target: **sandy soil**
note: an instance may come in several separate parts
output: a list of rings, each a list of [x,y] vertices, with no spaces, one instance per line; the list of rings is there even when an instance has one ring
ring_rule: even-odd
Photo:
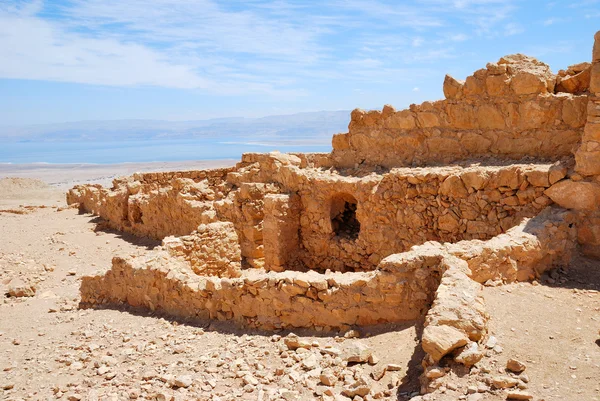
[[[390,362],[397,365],[400,370],[386,373],[380,381],[370,380],[371,392],[364,399],[404,400],[416,395],[418,368],[422,354],[417,341],[420,323],[362,329],[358,340],[299,331],[301,338],[315,345],[304,352],[290,352],[279,337],[288,334],[245,331],[224,322],[183,322],[125,308],[83,310],[78,308],[80,278],[95,271],[109,269],[112,257],[120,253],[141,253],[157,244],[115,232],[97,231],[94,216],[78,214],[77,209],[65,208],[64,195],[37,180],[0,180],[0,209],[14,208],[0,213],[0,399],[11,400],[81,399],[228,400],[274,400],[351,399],[327,397],[330,387],[319,384],[321,374],[336,373],[342,378],[333,388],[334,395],[364,375],[368,376]],[[555,272],[538,283],[524,283],[485,289],[485,296],[491,318],[490,330],[499,343],[480,364],[492,374],[502,374],[507,358],[518,358],[527,364],[528,391],[537,400],[600,400],[600,263],[578,257],[566,272]],[[468,386],[475,384],[471,376],[455,377],[452,383],[424,400],[505,400],[506,393],[483,388],[481,393],[468,394]],[[379,360],[377,364],[344,365],[343,356],[359,342],[367,345]],[[36,291],[28,297],[4,296],[16,281],[27,291]],[[337,347],[342,355],[338,358],[329,356],[325,346]]]

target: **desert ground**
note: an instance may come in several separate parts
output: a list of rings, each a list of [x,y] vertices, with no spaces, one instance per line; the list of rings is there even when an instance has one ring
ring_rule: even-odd
[[[519,376],[519,387],[537,400],[600,400],[600,262],[577,256],[566,270],[556,270],[536,281],[484,288],[485,301],[491,317],[486,356],[470,373],[451,372],[446,383],[432,394],[419,396],[420,362],[423,356],[418,340],[422,322],[362,328],[343,333],[296,332],[298,339],[286,332],[266,332],[243,329],[230,323],[206,321],[180,321],[123,306],[100,309],[79,309],[79,288],[81,276],[109,269],[114,255],[142,253],[159,243],[104,229],[96,217],[66,206],[64,191],[75,183],[92,182],[107,184],[114,175],[131,173],[134,166],[73,168],[71,172],[45,167],[34,169],[3,166],[0,172],[0,398],[6,400],[113,400],[136,399],[167,400],[372,400],[506,400],[505,390],[493,390],[491,384],[496,376],[505,375],[506,361],[515,357],[527,367]],[[348,393],[348,385],[363,377],[369,393]],[[372,355],[365,363],[352,362],[355,353]]]

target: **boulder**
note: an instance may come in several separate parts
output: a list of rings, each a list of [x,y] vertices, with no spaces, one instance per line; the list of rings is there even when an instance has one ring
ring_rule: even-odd
[[[443,357],[454,350],[467,344],[469,340],[466,334],[459,330],[449,326],[439,326],[431,325],[424,328],[422,339],[422,347],[424,351],[432,357],[434,361],[438,361]]]
[[[565,208],[579,210],[593,210],[598,208],[600,199],[600,185],[594,183],[581,181],[576,182],[571,180],[566,179],[558,182],[546,190],[545,194],[556,203]]]
[[[454,99],[460,97],[461,92],[464,85],[464,81],[459,81],[449,75],[446,75],[444,80],[443,87],[444,96],[448,99]]]

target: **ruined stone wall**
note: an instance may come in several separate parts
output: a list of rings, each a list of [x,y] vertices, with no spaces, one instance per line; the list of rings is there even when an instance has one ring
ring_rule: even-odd
[[[374,271],[351,273],[329,272],[325,273],[288,271],[279,273],[252,269],[243,271],[241,277],[232,278],[198,275],[188,263],[160,249],[152,252],[145,258],[114,258],[112,268],[108,272],[83,278],[81,288],[81,301],[83,306],[97,306],[123,303],[185,318],[235,320],[241,324],[265,329],[303,327],[329,329],[413,320],[425,314],[435,298],[436,291],[451,261],[468,279],[480,282],[491,279],[509,282],[537,277],[546,269],[566,264],[572,250],[574,230],[571,226],[571,213],[558,208],[547,208],[544,212],[503,234],[498,240],[482,241],[474,240],[459,244],[430,243],[413,248],[409,252],[388,256]],[[464,315],[454,317],[472,340],[477,340],[484,329],[480,324],[473,328],[466,325],[478,319],[463,319]],[[429,324],[447,324],[448,320],[439,312],[429,316]],[[461,294],[458,300],[468,299],[469,294]],[[478,286],[469,284],[476,296]],[[475,312],[480,311],[476,304],[471,304]],[[211,254],[203,254],[205,258],[211,258]]]
[[[559,76],[553,75],[546,64],[522,55],[514,55],[505,57],[468,77],[464,83],[447,76],[444,85],[445,100],[413,105],[408,109],[400,111],[386,105],[382,111],[353,110],[348,134],[334,135],[332,158],[338,167],[365,165],[390,167],[441,164],[476,158],[518,159],[529,157],[539,160],[555,160],[563,156],[570,156],[581,140],[586,119],[590,70],[589,63],[580,65]]]
[[[313,272],[255,273],[251,269],[245,277],[237,278],[200,277],[194,274],[186,264],[174,260],[162,252],[147,260],[114,258],[112,269],[102,276],[84,277],[81,288],[82,304],[88,306],[121,303],[126,303],[135,307],[142,307],[185,318],[233,320],[245,325],[270,329],[286,327],[307,327],[334,328],[409,320],[415,319],[423,313],[422,309],[407,307],[411,292],[394,274],[383,272],[318,274]]]
[[[299,238],[301,242],[299,257],[308,268],[357,271],[375,268],[381,259],[391,254],[406,251],[412,246],[429,241],[454,242],[471,239],[488,239],[505,232],[525,218],[534,216],[552,202],[543,193],[553,183],[564,177],[567,168],[562,165],[517,165],[501,167],[395,169],[384,175],[370,175],[362,178],[312,173],[308,171],[298,170],[300,177],[296,191],[301,196]],[[348,194],[357,200],[356,215],[361,228],[355,239],[335,235],[331,217],[332,201],[341,194]]]
[[[205,224],[217,221],[216,201],[226,198],[231,190],[231,185],[227,183],[226,178],[231,169],[216,169],[216,170],[134,174],[134,176],[114,180],[112,188],[104,188],[99,185],[79,185],[70,190],[67,195],[67,203],[72,204],[77,203],[84,210],[102,217],[112,228],[134,234],[138,236],[160,239],[170,235],[186,235],[195,230],[199,224]]]
[[[163,186],[167,185],[174,179],[180,179],[185,178],[190,179],[196,182],[207,180],[209,185],[216,186],[223,182],[229,172],[234,171],[236,167],[228,167],[230,168],[225,168],[202,170],[176,171],[155,172],[137,173],[133,173],[133,179],[143,184]]]
[[[596,32],[592,55],[592,63],[589,69],[589,100],[587,105],[586,122],[581,143],[575,154],[575,170],[571,171],[565,179],[558,182],[548,189],[547,194],[552,200],[563,207],[579,212],[578,233],[578,239],[584,253],[600,259],[600,32]]]
[[[162,244],[171,256],[185,260],[196,274],[207,276],[230,277],[239,277],[241,273],[241,252],[238,237],[233,222],[216,222],[208,224],[202,224],[193,232],[189,235],[178,237],[171,236],[164,239]]]

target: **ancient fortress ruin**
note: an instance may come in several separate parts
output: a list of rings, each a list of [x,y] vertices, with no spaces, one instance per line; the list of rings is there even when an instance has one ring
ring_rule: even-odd
[[[600,32],[596,33],[592,59],[553,74],[546,64],[520,54],[507,56],[475,72],[463,82],[446,75],[443,88],[446,99],[412,106],[399,112],[389,105],[378,111],[353,110],[348,133],[334,135],[331,154],[245,154],[235,167],[215,170],[139,174],[115,180],[111,189],[95,185],[76,186],[68,194],[68,202],[103,218],[113,229],[162,240],[162,245],[142,256],[115,257],[109,272],[82,279],[82,305],[127,304],[184,318],[233,320],[242,325],[267,329],[303,327],[323,331],[425,318],[422,344],[428,366],[448,355],[467,366],[478,361],[477,345],[486,335],[487,314],[481,294],[482,284],[531,280],[553,267],[567,265],[576,246],[588,255],[600,257]]]

